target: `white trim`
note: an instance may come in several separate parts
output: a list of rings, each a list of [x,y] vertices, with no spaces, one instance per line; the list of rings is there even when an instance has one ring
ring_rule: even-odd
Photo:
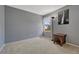
[[[5,45],[4,43],[1,48],[0,46],[0,53],[2,51]]]
[[[66,43],[68,44],[76,47],[79,47],[78,45],[70,43]]]

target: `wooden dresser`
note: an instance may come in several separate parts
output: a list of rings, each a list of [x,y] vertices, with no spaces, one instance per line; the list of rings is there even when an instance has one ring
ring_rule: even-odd
[[[53,33],[54,39],[53,38],[54,43],[60,44],[58,45],[62,46],[65,42],[66,44],[66,34],[58,33],[54,34]]]

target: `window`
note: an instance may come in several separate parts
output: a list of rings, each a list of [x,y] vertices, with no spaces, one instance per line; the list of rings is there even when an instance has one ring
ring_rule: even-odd
[[[44,26],[44,31],[51,31],[51,22],[50,18],[44,18],[44,22],[43,20]]]

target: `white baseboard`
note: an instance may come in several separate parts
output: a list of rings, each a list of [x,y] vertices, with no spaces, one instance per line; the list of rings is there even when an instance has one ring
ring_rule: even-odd
[[[1,48],[0,46],[0,53],[2,51],[5,45],[4,43]]]
[[[71,43],[67,43],[67,44],[77,47],[79,47],[79,46]]]

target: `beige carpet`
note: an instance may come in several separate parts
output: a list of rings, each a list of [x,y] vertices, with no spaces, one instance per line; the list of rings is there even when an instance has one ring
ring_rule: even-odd
[[[37,37],[35,38],[33,38],[20,41],[10,43],[6,44],[6,45],[2,51],[1,53],[5,53],[6,55],[8,53],[15,54],[13,53],[18,54],[68,54],[77,53],[75,54],[79,53],[79,48],[77,47],[66,44],[62,47],[58,46],[60,45],[54,44],[53,43],[49,38],[45,38],[41,37],[43,38]]]

